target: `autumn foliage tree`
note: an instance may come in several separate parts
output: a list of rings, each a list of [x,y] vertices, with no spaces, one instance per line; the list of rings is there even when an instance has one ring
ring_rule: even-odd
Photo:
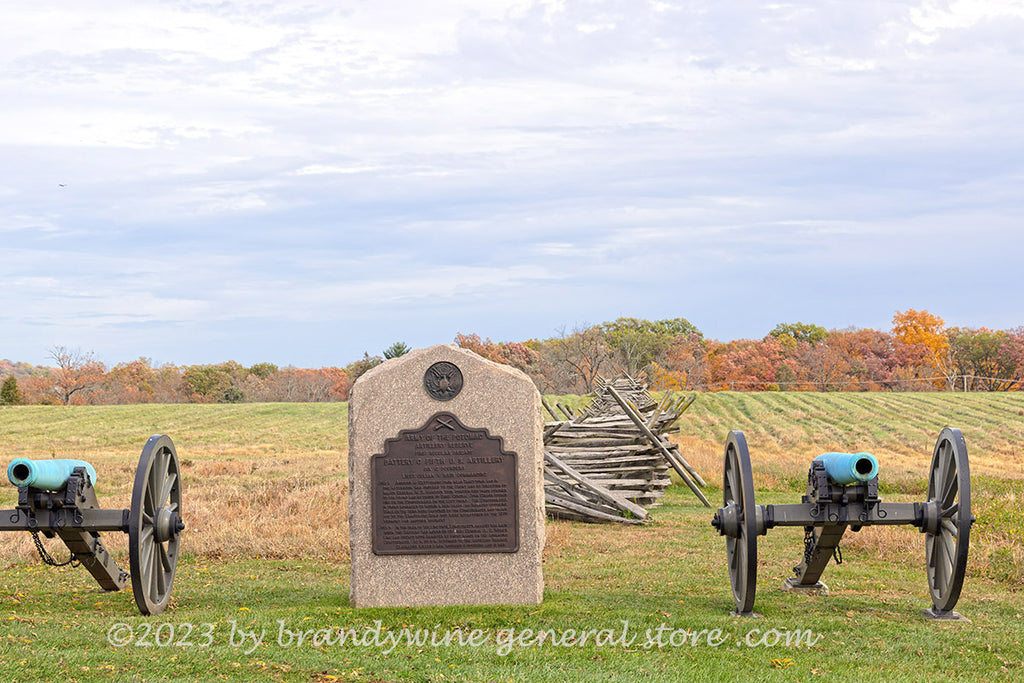
[[[850,367],[846,357],[839,348],[834,347],[826,341],[815,344],[801,342],[798,346],[798,356],[795,364],[798,369],[796,374],[798,378],[804,381],[812,388],[819,391],[832,391],[841,390],[848,380]]]
[[[362,374],[382,363],[383,359],[379,356],[370,356],[368,352],[364,352],[364,357],[345,366],[345,370],[351,382],[355,382]]]
[[[662,360],[675,339],[680,336],[694,336],[699,339],[703,337],[699,329],[684,318],[680,318],[652,321],[623,317],[601,326],[605,343],[612,350],[612,359],[623,372],[631,376],[638,376],[642,373],[649,374],[655,364]]]
[[[917,349],[936,371],[942,374],[949,389],[953,388],[956,375],[956,368],[950,353],[950,343],[944,331],[945,324],[942,318],[922,310],[909,309],[904,312],[897,311],[893,319],[892,333],[895,338],[913,349]]]
[[[769,336],[773,337],[785,345],[793,348],[802,341],[812,345],[816,344],[828,338],[829,334],[825,328],[817,325],[798,322],[796,323],[781,323],[777,325],[769,332]]]
[[[489,338],[483,339],[477,334],[467,334],[458,333],[455,338],[455,343],[461,348],[470,350],[484,358],[498,363],[510,365],[530,374],[533,369],[533,365],[538,359],[538,354],[526,344],[518,342],[492,342]]]
[[[105,370],[104,365],[94,359],[92,352],[84,353],[79,349],[72,350],[62,346],[55,346],[50,349],[49,354],[56,364],[52,376],[54,389],[60,402],[64,405],[69,405],[76,396],[103,382]]]
[[[461,348],[469,350],[486,359],[496,362],[504,362],[501,350],[500,345],[492,342],[490,338],[484,339],[479,335],[474,333],[469,334],[457,333],[454,339],[455,343]]]
[[[155,400],[154,373],[149,361],[145,359],[139,359],[134,361],[119,364],[110,369],[105,378],[103,385],[104,403],[126,404],[149,403]]]
[[[565,386],[571,387],[570,391],[585,393],[592,391],[598,376],[612,373],[612,367],[608,364],[612,357],[612,351],[606,342],[604,334],[598,325],[587,328],[576,327],[570,334],[565,334],[553,340],[550,348],[554,361],[554,366],[568,382]]]
[[[761,339],[710,340],[684,318],[655,321],[627,318],[590,326],[578,326],[548,339],[519,342],[494,342],[477,334],[458,333],[455,343],[490,360],[514,366],[527,373],[543,393],[589,393],[599,375],[608,379],[633,370],[656,390],[719,391],[932,391],[943,388],[969,391],[1019,391],[1024,389],[1024,327],[1007,330],[947,328],[942,318],[922,310],[896,311],[891,332],[863,329],[827,330],[811,323],[780,323]],[[0,403],[58,404],[104,404],[198,402],[298,402],[347,401],[355,379],[385,359],[367,354],[343,367],[295,368],[260,362],[247,367],[235,361],[204,365],[155,365],[147,358],[121,363],[108,370],[90,354],[55,346],[50,352],[54,367],[0,360],[0,377],[7,377],[0,389]],[[398,341],[383,353],[396,358],[408,349]]]
[[[710,381],[707,345],[701,334],[692,333],[675,336],[665,350],[662,358],[652,362],[651,376],[653,389],[686,390],[707,387]]]
[[[711,342],[708,346],[711,388],[738,390],[776,390],[780,388],[778,374],[780,367],[786,360],[785,350],[779,339],[769,336],[761,340],[737,340],[726,343]]]
[[[975,330],[962,328],[951,328],[947,333],[950,345],[950,353],[964,381],[965,388],[988,390],[1010,390],[1018,386],[1024,371],[1024,344],[1020,334],[1016,334],[1012,331],[991,330],[984,328]]]
[[[264,377],[250,373],[243,384],[245,400],[264,402],[331,402],[347,400],[352,383],[348,374],[343,368],[329,367],[313,369],[286,367]]]
[[[892,337],[884,332],[868,329],[833,330],[827,336],[829,347],[837,352],[845,361],[847,379],[843,389],[857,391],[877,391],[892,387],[893,374],[898,366]]]

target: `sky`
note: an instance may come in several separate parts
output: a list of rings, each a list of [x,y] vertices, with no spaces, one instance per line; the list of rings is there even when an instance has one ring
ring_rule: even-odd
[[[323,0],[247,2],[76,0],[4,5],[0,50],[0,358],[46,365],[55,346],[91,351],[108,366],[142,357],[161,363],[267,362],[304,367],[344,365],[400,341],[417,349],[473,332],[500,342],[544,339],[620,317],[689,319],[710,339],[760,338],[783,321],[889,330],[896,311],[925,308],[951,325],[1008,329],[1024,325],[1024,0],[744,2],[650,0]]]

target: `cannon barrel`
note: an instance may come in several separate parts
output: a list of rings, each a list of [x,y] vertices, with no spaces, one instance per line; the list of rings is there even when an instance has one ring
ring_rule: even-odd
[[[814,461],[823,463],[828,477],[833,483],[844,486],[871,480],[878,474],[879,468],[876,458],[869,452],[849,453],[829,452],[816,457]]]
[[[75,468],[84,467],[92,483],[96,485],[97,477],[95,468],[85,461],[72,459],[55,459],[35,461],[27,458],[18,458],[10,463],[7,472],[9,481],[14,485],[20,487],[29,486],[37,489],[49,491],[58,491],[64,488]]]

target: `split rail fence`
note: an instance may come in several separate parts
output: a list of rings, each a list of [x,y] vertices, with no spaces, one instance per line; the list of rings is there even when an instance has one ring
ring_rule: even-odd
[[[559,403],[553,407],[545,401],[543,405],[555,421],[546,423],[544,433],[544,467],[546,511],[551,516],[584,521],[641,524],[649,517],[648,509],[659,505],[671,481],[670,472],[674,471],[706,507],[711,505],[700,489],[706,484],[666,435],[679,429],[674,426],[697,395],[685,396],[667,392],[660,402],[654,401],[642,379],[622,377],[613,380],[598,379],[593,399],[579,413]]]

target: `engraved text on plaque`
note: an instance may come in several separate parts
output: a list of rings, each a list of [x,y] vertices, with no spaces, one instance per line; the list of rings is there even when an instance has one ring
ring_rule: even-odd
[[[516,552],[519,547],[516,453],[503,451],[501,438],[489,434],[486,429],[467,428],[452,413],[442,412],[434,415],[419,430],[402,430],[396,438],[386,440],[383,454],[374,455],[372,461],[372,510],[373,552],[377,555]]]

